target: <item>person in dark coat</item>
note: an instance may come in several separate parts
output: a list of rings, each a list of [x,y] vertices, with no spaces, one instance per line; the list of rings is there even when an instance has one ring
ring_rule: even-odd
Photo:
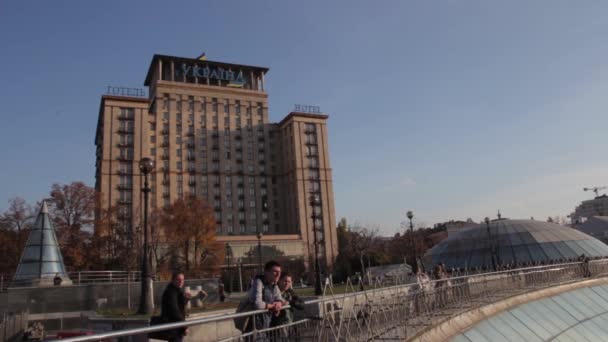
[[[184,322],[186,318],[185,306],[187,302],[191,297],[190,292],[184,293],[183,289],[185,277],[183,273],[179,272],[173,273],[171,281],[166,288],[162,295],[161,316],[166,323]],[[179,342],[183,341],[183,337],[187,334],[188,330],[186,327],[173,330],[168,334],[172,337],[168,341],[175,342]]]
[[[280,312],[278,316],[273,316],[272,326],[276,326],[286,324],[293,322],[294,318],[294,309],[303,310],[304,308],[304,303],[295,293],[292,287],[292,278],[291,274],[287,272],[283,272],[280,277],[278,284],[279,289],[284,300],[283,304],[285,305],[289,304],[291,307]]]

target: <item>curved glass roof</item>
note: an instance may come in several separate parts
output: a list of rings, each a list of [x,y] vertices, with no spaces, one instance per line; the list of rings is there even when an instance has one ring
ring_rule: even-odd
[[[572,258],[576,258],[583,254],[590,257],[601,257],[608,256],[608,246],[602,242],[577,230],[552,223],[529,220],[505,220],[490,221],[489,234],[485,223],[462,231],[452,235],[435,246],[424,255],[423,262],[428,269],[440,262],[444,263],[447,268],[493,268],[493,256],[497,264],[524,264],[542,262],[562,262]]]
[[[608,340],[608,285],[603,285],[574,290],[540,300],[520,305],[491,317],[475,325],[466,331],[452,338],[452,342],[488,342],[529,341],[533,342],[554,341],[580,342],[603,341]]]

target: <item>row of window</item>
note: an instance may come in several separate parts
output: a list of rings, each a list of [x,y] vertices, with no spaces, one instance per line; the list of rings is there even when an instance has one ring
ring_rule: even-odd
[[[169,110],[171,100],[175,105],[175,109],[178,111],[182,111],[186,107],[182,104],[187,103],[187,110],[191,112],[195,112],[195,107],[198,107],[201,112],[207,112],[207,101],[205,97],[196,100],[194,96],[189,96],[187,101],[175,99],[170,99],[169,94],[164,94],[163,99],[158,101],[162,102],[162,109]],[[241,114],[242,108],[245,108],[246,115],[251,115],[254,108],[259,116],[263,115],[263,103],[257,102],[255,108],[253,104],[241,104],[241,100],[236,100],[234,104],[234,114]],[[217,98],[212,98],[210,103],[212,111],[217,112],[220,104]],[[228,99],[224,99],[221,103],[223,106],[223,113],[230,113],[230,104]]]

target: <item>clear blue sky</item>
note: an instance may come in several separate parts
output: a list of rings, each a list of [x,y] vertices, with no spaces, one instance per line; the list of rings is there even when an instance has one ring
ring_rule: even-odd
[[[337,216],[380,227],[383,234],[394,234],[408,209],[414,210],[417,222],[429,224],[450,219],[481,218],[494,215],[499,208],[506,217],[521,218],[568,215],[581,200],[593,197],[581,187],[608,184],[607,140],[608,118],[608,2],[598,1],[345,1],[13,1],[0,4],[0,143],[3,161],[0,170],[0,209],[15,195],[33,202],[47,195],[52,183],[79,180],[94,185],[94,136],[100,97],[107,84],[141,87],[151,58],[156,53],[194,57],[204,50],[210,59],[269,67],[268,82],[271,121],[278,121],[297,103],[318,105],[329,114],[330,145]]]

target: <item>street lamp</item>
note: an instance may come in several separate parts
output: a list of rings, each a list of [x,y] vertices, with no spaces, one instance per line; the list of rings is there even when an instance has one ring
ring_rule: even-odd
[[[152,281],[150,274],[150,265],[148,239],[149,241],[148,232],[148,197],[151,190],[149,187],[148,178],[149,173],[154,169],[154,161],[149,158],[142,158],[139,163],[140,170],[144,176],[144,186],[141,190],[144,195],[144,241],[142,261],[141,272],[141,284],[140,301],[138,313],[148,315],[153,313],[153,304]]]
[[[232,273],[230,269],[230,263],[232,255],[231,247],[230,247],[229,243],[226,243],[226,252],[225,254],[227,262],[227,266],[228,278],[229,285],[227,290],[230,294],[232,291]]]
[[[311,195],[310,199],[313,210],[313,216],[312,214],[313,222],[313,239],[314,247],[315,269],[315,295],[319,296],[322,294],[321,277],[320,270],[319,253],[319,249],[317,235],[317,233],[315,207],[320,204],[320,199],[318,195]]]
[[[258,244],[258,250],[259,266],[262,270],[261,272],[260,270],[260,274],[262,273],[263,269],[262,262],[262,248],[261,241],[263,234],[259,231],[259,227],[258,230],[257,234]]]
[[[494,248],[494,244],[492,240],[490,229],[490,221],[489,217],[485,217],[484,222],[485,220],[487,230],[488,240],[490,249],[492,265],[494,271],[497,271],[497,267],[496,262]]]
[[[412,251],[413,251],[414,263],[412,269],[412,271],[415,275],[418,271],[418,263],[416,249],[416,245],[414,236],[413,225],[412,218],[413,220],[414,215],[412,211],[407,211],[406,215],[409,220],[409,226],[411,235]]]

